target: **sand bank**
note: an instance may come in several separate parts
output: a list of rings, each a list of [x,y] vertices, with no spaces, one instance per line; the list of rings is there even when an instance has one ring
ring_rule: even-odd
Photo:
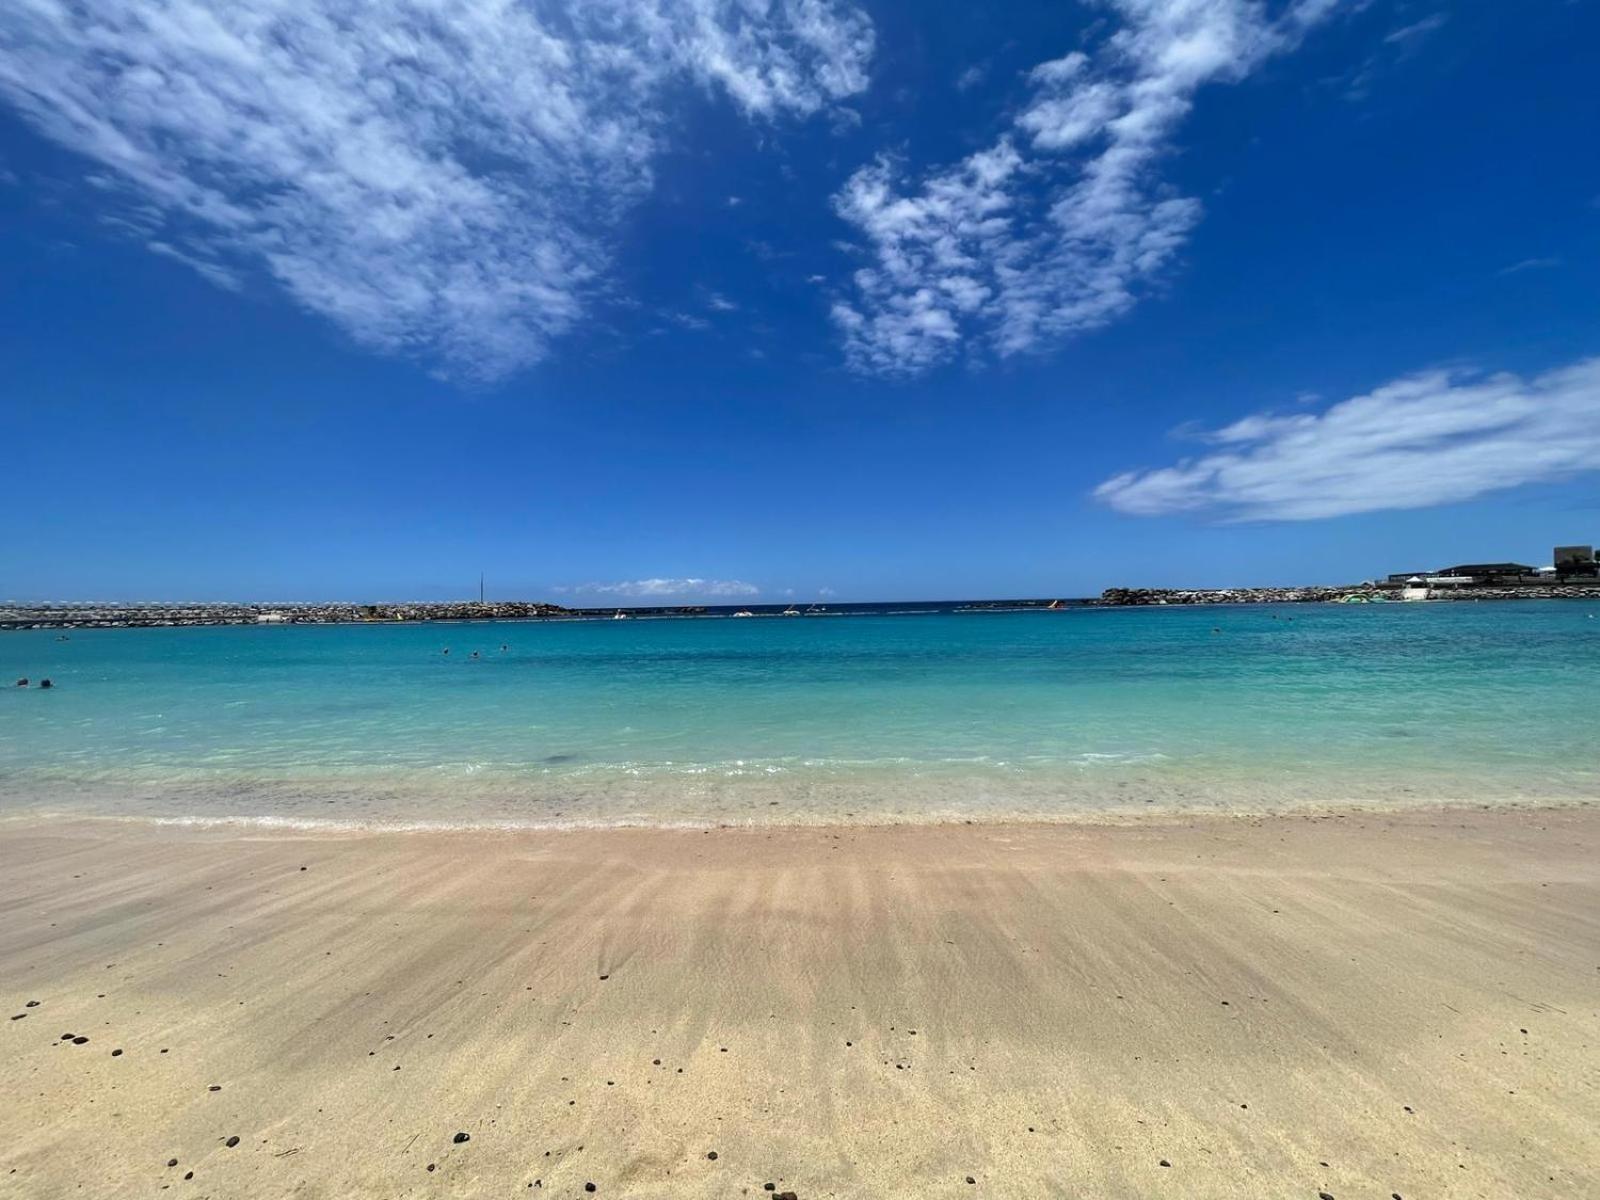
[[[316,836],[85,823],[0,825],[0,1194],[11,1196],[549,1196],[798,1197],[952,1196],[1577,1197],[1600,1190],[1600,811],[1578,810],[1192,820],[1125,827],[938,827]]]

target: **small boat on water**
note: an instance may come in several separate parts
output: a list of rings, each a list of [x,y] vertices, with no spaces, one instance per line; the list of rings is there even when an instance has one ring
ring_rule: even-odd
[[[739,610],[732,615],[737,618],[747,618],[752,617],[755,615],[749,610]]]
[[[793,606],[791,606],[783,611],[782,615],[786,617],[791,617],[800,616],[801,614],[800,610]]]
[[[616,620],[624,620],[629,619],[629,614],[618,608],[611,619]]]

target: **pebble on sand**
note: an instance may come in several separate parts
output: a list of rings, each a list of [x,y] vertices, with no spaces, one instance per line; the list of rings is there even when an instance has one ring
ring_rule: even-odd
[[[233,1135],[226,1139],[225,1146],[229,1148],[233,1148],[239,1144],[240,1140],[239,1136]]]
[[[111,1057],[117,1057],[123,1055],[123,1050],[120,1048],[116,1048],[111,1051]]]
[[[452,1140],[454,1144],[461,1144],[470,1141],[470,1135],[463,1131],[455,1134]]]
[[[87,1044],[90,1039],[86,1036],[80,1036],[82,1035],[72,1038],[72,1044],[78,1045]]]
[[[718,1156],[716,1151],[709,1151],[706,1156],[708,1160],[713,1161],[717,1160]]]
[[[593,1193],[597,1191],[596,1185],[592,1181],[584,1183],[584,1188],[585,1192]]]
[[[168,1159],[167,1165],[169,1168],[178,1165],[178,1159],[174,1158]]]

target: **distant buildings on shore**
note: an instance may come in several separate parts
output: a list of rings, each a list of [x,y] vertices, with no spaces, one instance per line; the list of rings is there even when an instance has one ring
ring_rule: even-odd
[[[1412,589],[1541,586],[1600,578],[1600,562],[1596,561],[1593,545],[1568,545],[1554,547],[1551,566],[1539,567],[1513,562],[1459,564],[1435,570],[1390,573],[1385,581],[1388,585]]]

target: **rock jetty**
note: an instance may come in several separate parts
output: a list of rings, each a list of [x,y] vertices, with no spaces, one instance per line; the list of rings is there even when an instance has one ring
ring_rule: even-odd
[[[0,629],[57,628],[62,629],[179,626],[301,624],[543,619],[570,615],[568,608],[529,600],[493,602],[417,602],[370,604],[338,603],[239,604],[221,603],[140,603],[122,604],[90,603],[25,605],[0,605]]]
[[[1402,590],[1399,586],[1368,584],[1341,587],[1325,586],[1210,589],[1107,588],[1095,603],[1102,606],[1204,605],[1312,602],[1335,602],[1348,603],[1398,601]],[[1600,602],[1600,583],[1510,586],[1468,586],[1431,589],[1427,600],[1457,602],[1517,599],[1583,599]]]
[[[1266,587],[1262,588],[1192,589],[1107,588],[1097,603],[1108,606],[1240,604],[1343,601],[1352,596],[1363,598],[1384,599],[1388,594],[1375,588],[1325,587]]]

